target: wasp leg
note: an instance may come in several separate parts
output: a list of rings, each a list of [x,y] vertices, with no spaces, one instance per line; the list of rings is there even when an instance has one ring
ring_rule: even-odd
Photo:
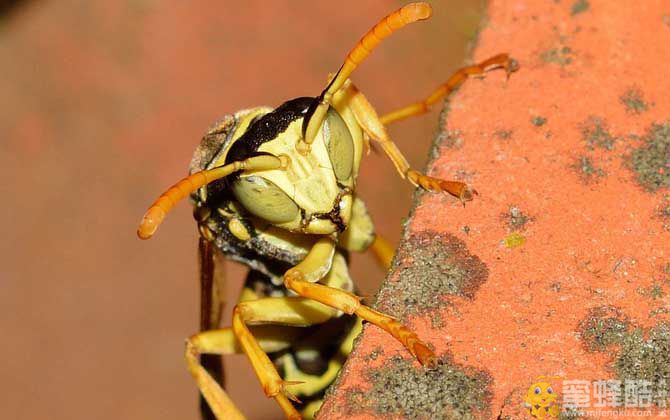
[[[336,244],[329,238],[321,238],[313,247],[303,261],[286,272],[284,276],[284,283],[286,287],[300,295],[314,300],[349,314],[355,314],[364,320],[371,322],[389,333],[403,344],[419,361],[422,365],[432,367],[436,362],[436,355],[418,337],[415,333],[390,316],[381,313],[360,303],[362,298],[346,291],[321,284],[312,283],[320,280],[318,273],[322,271],[324,267],[329,267]]]
[[[230,333],[233,331],[229,328],[227,329],[210,331],[198,334],[188,339],[186,343],[185,359],[189,370],[191,374],[194,378],[200,391],[217,419],[227,419],[236,420],[245,418],[219,384],[202,365],[199,359],[200,353],[211,353],[216,354],[235,353],[235,341],[230,339],[234,336]]]
[[[200,353],[227,354],[243,351],[250,361],[266,395],[275,399],[289,419],[301,419],[300,415],[289,400],[298,400],[285,388],[292,383],[282,379],[267,355],[266,351],[276,351],[289,345],[289,341],[283,342],[270,331],[270,336],[258,339],[248,326],[255,324],[277,324],[293,326],[307,326],[324,322],[338,314],[336,310],[314,301],[300,297],[284,297],[280,298],[266,298],[238,303],[233,312],[233,327],[205,332],[196,335],[187,340],[186,359],[189,370],[195,379],[200,390],[218,419],[242,419],[242,415],[224,391],[204,369],[197,358]],[[260,332],[265,325],[258,325]]]
[[[406,178],[414,185],[428,191],[437,192],[445,192],[460,199],[464,203],[471,200],[477,192],[468,187],[464,182],[444,180],[425,175],[411,168],[407,160],[390,138],[384,125],[380,120],[375,110],[362,93],[349,81],[346,86],[350,100],[350,106],[353,111],[360,126],[369,137],[379,143],[383,150],[393,163],[401,177]]]
[[[382,268],[387,271],[389,270],[395,253],[395,251],[391,244],[383,237],[376,233],[375,239],[369,249],[373,254],[375,258]]]
[[[409,117],[426,113],[432,105],[442,98],[448,95],[470,77],[484,77],[486,73],[494,69],[503,68],[506,72],[508,78],[510,74],[518,69],[518,62],[512,58],[507,54],[499,54],[480,63],[473,65],[461,68],[454,73],[445,83],[441,85],[423,100],[387,113],[379,118],[382,123],[386,125]]]

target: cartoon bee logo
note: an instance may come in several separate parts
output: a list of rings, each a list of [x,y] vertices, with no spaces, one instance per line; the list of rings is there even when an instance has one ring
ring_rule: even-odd
[[[531,416],[538,419],[553,418],[557,418],[560,410],[558,402],[558,397],[550,382],[547,381],[548,378],[542,377],[538,377],[535,382],[529,388],[524,399],[524,406],[528,409]]]

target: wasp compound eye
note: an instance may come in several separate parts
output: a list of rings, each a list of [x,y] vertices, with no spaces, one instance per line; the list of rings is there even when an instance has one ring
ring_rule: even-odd
[[[324,136],[324,140],[326,143],[329,156],[336,176],[339,181],[345,181],[350,178],[353,170],[354,158],[354,146],[352,136],[345,122],[339,114],[332,107],[328,111],[323,130]]]
[[[276,185],[272,182],[259,176],[250,176],[236,179],[232,185],[232,189],[233,193],[242,206],[254,215],[272,223],[283,223],[291,221],[298,217],[300,213],[298,207],[293,200]]]

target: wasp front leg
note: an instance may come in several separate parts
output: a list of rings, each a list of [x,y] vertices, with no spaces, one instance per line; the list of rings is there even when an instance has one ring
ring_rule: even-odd
[[[335,247],[335,243],[329,238],[321,238],[312,248],[304,260],[296,266],[287,271],[284,276],[284,283],[286,287],[300,295],[314,300],[330,307],[335,308],[347,314],[356,314],[361,318],[385,330],[402,343],[412,355],[416,357],[422,365],[430,367],[434,366],[436,362],[436,357],[426,344],[421,341],[415,333],[393,318],[377,311],[361,303],[362,298],[346,291],[321,284],[315,284],[320,280],[319,273],[323,271],[323,267],[330,266]]]
[[[380,117],[379,120],[386,125],[390,123],[425,113],[436,103],[442,98],[447,96],[463,83],[467,79],[471,77],[484,77],[487,72],[500,68],[504,69],[508,78],[510,74],[518,69],[518,62],[512,58],[507,54],[499,54],[477,64],[461,68],[454,73],[446,82],[441,85],[425,98],[417,102],[390,112]]]
[[[437,192],[445,192],[458,198],[461,202],[470,201],[477,192],[466,184],[459,181],[444,180],[428,176],[410,167],[409,163],[390,137],[384,125],[379,118],[375,110],[362,93],[349,81],[345,87],[349,101],[349,105],[365,134],[378,143],[394,165],[401,177],[408,179],[412,184],[428,191]]]

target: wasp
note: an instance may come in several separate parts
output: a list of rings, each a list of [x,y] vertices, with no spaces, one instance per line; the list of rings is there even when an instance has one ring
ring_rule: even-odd
[[[190,195],[200,234],[202,301],[201,332],[187,339],[185,355],[187,366],[211,411],[218,419],[239,419],[243,416],[210,371],[215,369],[199,356],[245,353],[267,397],[274,399],[289,419],[314,416],[324,390],[334,379],[349,352],[363,320],[380,327],[402,343],[406,350],[426,368],[436,365],[437,357],[426,342],[397,320],[362,303],[348,271],[348,253],[370,250],[388,267],[394,251],[376,232],[363,200],[356,193],[356,181],[364,153],[373,141],[392,162],[402,178],[429,192],[449,194],[466,203],[477,193],[463,182],[437,179],[413,169],[387,133],[386,125],[424,112],[471,76],[484,76],[487,71],[501,67],[509,74],[517,69],[517,62],[504,53],[460,70],[423,100],[380,116],[348,77],[383,40],[406,25],[431,17],[431,5],[421,2],[405,5],[376,23],[351,50],[319,96],[294,98],[275,108],[259,107],[242,110],[222,118],[205,134],[190,163],[190,174],[165,191],[148,209],[137,231],[140,239],[150,238],[173,206]],[[250,267],[243,291],[233,310],[232,327],[218,328],[221,304],[215,297],[220,286],[212,279],[218,254]]]

